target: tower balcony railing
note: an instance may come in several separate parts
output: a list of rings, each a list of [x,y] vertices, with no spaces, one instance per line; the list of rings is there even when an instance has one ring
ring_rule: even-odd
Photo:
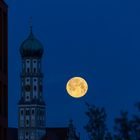
[[[38,77],[36,76],[43,77],[44,76],[43,73],[38,73],[26,72],[21,72],[20,75],[22,77],[31,77],[29,76]]]

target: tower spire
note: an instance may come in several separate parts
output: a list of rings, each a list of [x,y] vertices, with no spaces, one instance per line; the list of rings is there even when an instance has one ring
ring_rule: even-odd
[[[30,24],[29,22],[30,30],[31,35],[32,33],[32,26],[33,28],[32,21],[32,15],[30,18]]]

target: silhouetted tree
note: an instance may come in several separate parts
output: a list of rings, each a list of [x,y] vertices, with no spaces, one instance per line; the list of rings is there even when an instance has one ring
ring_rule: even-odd
[[[133,115],[133,117],[131,121],[132,135],[133,139],[136,140],[140,140],[140,116],[138,115]],[[134,105],[137,107],[138,111],[140,111],[140,102]]]
[[[140,118],[138,116],[134,115],[132,120],[131,121],[131,130],[132,128],[131,132],[132,130],[131,134],[133,138],[133,140],[140,140]]]
[[[89,120],[86,126],[84,127],[87,132],[88,132],[90,140],[104,140],[106,131],[106,123],[105,125],[106,119],[106,113],[104,108],[100,108],[93,105],[89,105],[87,102],[86,104],[88,108],[88,112],[87,110],[86,115],[88,116]]]
[[[128,112],[121,111],[120,114],[121,112],[121,116],[120,117],[115,119],[115,125],[114,130],[115,128],[115,133],[116,133],[114,137],[115,140],[131,140],[131,130],[132,130],[131,126],[131,122],[132,121],[128,120]]]

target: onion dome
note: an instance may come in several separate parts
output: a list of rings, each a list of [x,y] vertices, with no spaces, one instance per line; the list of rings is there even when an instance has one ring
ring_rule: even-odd
[[[20,47],[20,52],[22,57],[41,57],[43,53],[43,46],[39,40],[35,37],[32,31],[32,26],[30,32],[30,33],[27,39],[24,41],[23,42]]]

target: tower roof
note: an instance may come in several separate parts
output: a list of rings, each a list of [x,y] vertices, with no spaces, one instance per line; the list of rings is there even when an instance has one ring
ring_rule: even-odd
[[[31,25],[30,33],[26,40],[23,41],[20,47],[20,52],[22,57],[41,57],[43,53],[43,46],[39,40],[35,37],[32,31],[32,27]]]

